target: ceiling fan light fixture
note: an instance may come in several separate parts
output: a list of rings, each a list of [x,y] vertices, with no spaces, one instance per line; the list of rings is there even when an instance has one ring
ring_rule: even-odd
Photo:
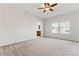
[[[52,7],[56,6],[57,4],[58,3],[51,4],[53,3],[44,3],[40,6],[43,6],[37,9],[43,9],[43,12],[49,11],[53,11]]]
[[[49,8],[45,8],[46,11],[49,11]]]

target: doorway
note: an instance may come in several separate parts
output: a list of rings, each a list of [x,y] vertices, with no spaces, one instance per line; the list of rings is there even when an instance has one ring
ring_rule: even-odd
[[[41,31],[37,31],[37,36],[41,37]]]
[[[41,37],[41,23],[37,23],[37,30],[36,35],[39,37]]]

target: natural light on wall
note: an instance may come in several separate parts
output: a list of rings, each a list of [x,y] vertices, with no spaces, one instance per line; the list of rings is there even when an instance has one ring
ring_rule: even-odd
[[[41,30],[40,26],[41,28],[41,23],[39,21],[37,24],[37,30],[40,31]]]
[[[69,21],[65,21],[63,22],[58,22],[52,23],[51,28],[51,32],[54,33],[67,34],[69,34],[70,28],[70,22]]]

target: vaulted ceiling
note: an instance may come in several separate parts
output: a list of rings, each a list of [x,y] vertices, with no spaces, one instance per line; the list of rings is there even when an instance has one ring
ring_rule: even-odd
[[[64,14],[77,11],[79,10],[79,3],[58,3],[58,5],[53,8],[55,10],[53,12],[49,11],[48,11],[45,13],[43,13],[43,11],[38,9],[41,5],[41,3],[11,3],[13,4],[9,3],[11,4],[4,4],[10,6],[17,8],[17,9],[22,11],[26,13],[28,12],[29,14],[39,18],[44,19],[50,18],[55,16]]]

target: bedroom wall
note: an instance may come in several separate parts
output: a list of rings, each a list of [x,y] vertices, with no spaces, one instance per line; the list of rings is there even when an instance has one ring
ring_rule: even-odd
[[[79,11],[75,11],[77,12],[68,13],[68,14],[61,15],[54,17],[53,17],[49,19],[45,20],[45,23],[44,21],[45,24],[44,23],[45,27],[44,29],[45,31],[45,37],[49,37],[62,39],[75,41],[79,41]],[[64,34],[56,33],[58,34],[51,33],[51,24],[54,22],[62,22],[63,21],[69,21],[70,23],[70,33],[68,34]]]
[[[6,6],[2,6],[1,4],[0,9],[0,46],[4,45],[18,42],[26,40],[28,40],[36,38],[37,24],[39,21],[41,24],[41,29],[43,32],[43,27],[42,20],[34,17],[35,16],[30,16],[29,14],[24,12],[12,7],[8,6],[4,5]]]

